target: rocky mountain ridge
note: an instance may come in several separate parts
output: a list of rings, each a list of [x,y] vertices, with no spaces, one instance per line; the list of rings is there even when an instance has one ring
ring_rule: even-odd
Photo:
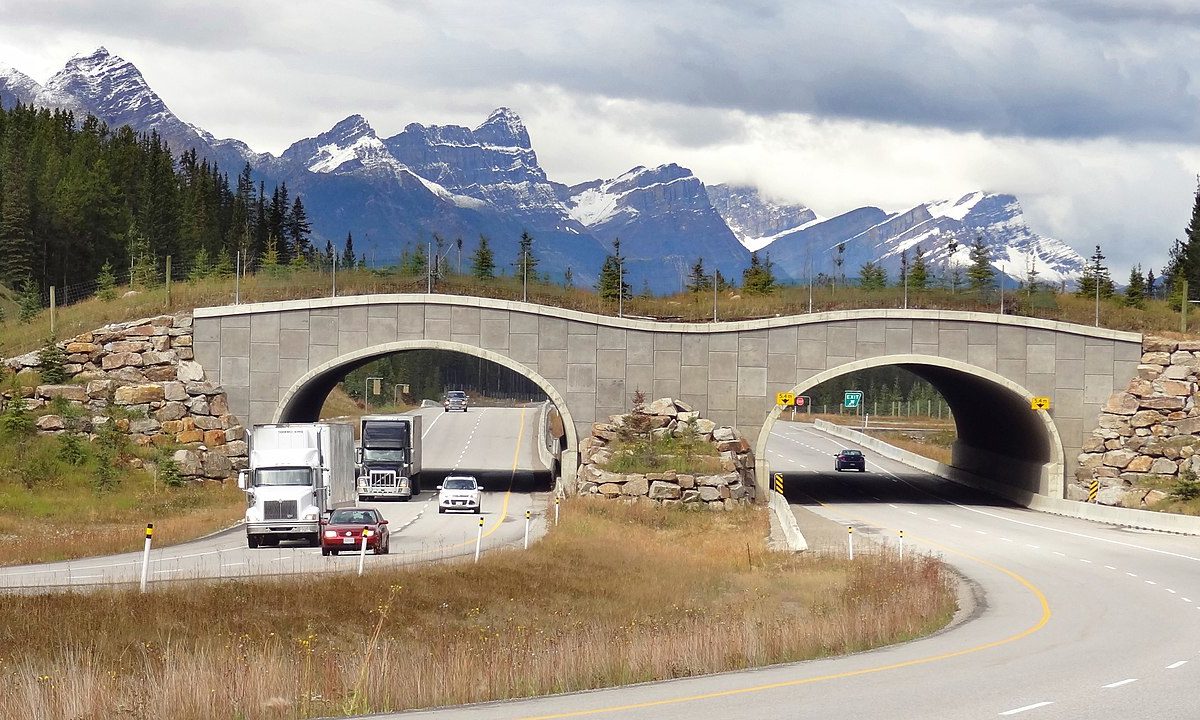
[[[771,202],[753,188],[705,184],[688,169],[671,162],[654,168],[636,167],[618,176],[569,186],[552,180],[540,165],[528,131],[516,111],[498,107],[477,127],[411,124],[392,137],[380,137],[362,115],[353,114],[317,136],[297,141],[279,156],[256,153],[237,139],[219,139],[177,117],[133,64],[102,48],[73,58],[43,86],[13,68],[0,68],[0,104],[10,106],[17,102],[91,113],[111,125],[127,124],[138,132],[155,131],[178,151],[194,147],[232,175],[248,162],[257,178],[272,183],[284,182],[304,197],[318,246],[327,238],[340,245],[349,231],[374,265],[394,263],[405,250],[431,242],[434,232],[449,240],[462,237],[467,255],[488,235],[501,272],[514,272],[519,234],[533,233],[540,273],[560,281],[570,267],[577,284],[591,284],[615,238],[621,238],[629,284],[667,293],[679,290],[694,259],[703,257],[707,271],[717,270],[737,280],[753,249],[769,253],[780,278],[799,282],[837,272],[833,259],[839,245],[846,245],[840,273],[853,278],[864,261],[879,260],[895,279],[902,254],[921,249],[932,267],[966,266],[966,247],[977,235],[992,247],[994,265],[1016,281],[1035,267],[1039,281],[1057,283],[1078,276],[1084,260],[1066,244],[1034,233],[1025,222],[1017,199],[1009,195],[972,192],[955,201],[928,202],[894,214],[868,206],[826,219],[802,204]],[[959,251],[950,257],[950,241],[958,243]]]

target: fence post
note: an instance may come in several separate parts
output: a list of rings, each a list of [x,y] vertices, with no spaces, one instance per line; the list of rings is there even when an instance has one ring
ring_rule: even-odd
[[[49,291],[50,328],[50,334],[51,338],[56,337],[56,290],[55,286],[50,286]]]
[[[557,526],[559,522],[559,510],[560,500],[556,496],[555,501],[555,525]]]
[[[171,283],[172,261],[172,256],[168,254],[165,261],[165,276],[166,298],[166,307],[169,311],[171,307]]]

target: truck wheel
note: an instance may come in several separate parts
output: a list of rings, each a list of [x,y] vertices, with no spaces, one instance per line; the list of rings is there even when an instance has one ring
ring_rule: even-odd
[[[248,535],[247,540],[248,548],[253,549],[257,549],[260,545],[260,538],[256,536],[252,535]]]

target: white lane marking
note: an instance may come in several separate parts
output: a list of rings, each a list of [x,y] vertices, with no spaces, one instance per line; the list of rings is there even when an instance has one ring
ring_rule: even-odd
[[[962,529],[962,526],[961,526],[957,524],[951,523],[951,527],[954,528],[958,529]]]
[[[1149,585],[1156,585],[1158,584],[1154,581],[1150,580],[1145,580],[1145,583]]]
[[[1024,526],[1090,540],[1192,561],[1200,563],[1200,557],[1158,549],[1112,539],[1094,536],[1079,532],[1046,526],[1035,523],[1008,517],[961,504],[944,498],[905,481],[913,489],[935,498],[947,504],[955,506],[967,511]],[[802,432],[825,438],[831,437],[812,428],[797,428]],[[894,482],[898,481],[894,474],[880,467],[880,471],[891,476]],[[835,439],[834,444],[841,446]]]
[[[1092,564],[1090,560],[1082,558],[1079,558],[1079,561],[1083,563],[1090,564]]]
[[[1187,660],[1181,660],[1166,666],[1165,670],[1166,669],[1171,670],[1176,669],[1182,666],[1188,662]]]
[[[1040,549],[1040,546],[1031,544],[1026,544],[1026,547],[1036,550]]]
[[[1015,542],[1011,539],[1006,537],[1002,537],[1001,540],[1007,542],[1011,542],[1009,543]]]
[[[1109,565],[1105,565],[1103,566],[1107,569],[1113,570],[1117,570],[1117,568],[1113,566]]]
[[[1044,701],[1017,708],[999,713],[1000,716],[1010,716],[1047,706],[1054,703],[1051,701]]]
[[[1137,678],[1129,678],[1124,680],[1123,680],[1104,685],[1101,687],[1106,688],[1115,688],[1123,686],[1137,681]]]
[[[1177,594],[1175,590],[1168,588],[1166,588],[1166,591],[1171,594]]]
[[[894,504],[890,503],[888,503],[889,508],[898,509],[898,506]]]
[[[1126,572],[1125,574],[1130,577],[1135,578],[1139,577],[1134,573],[1130,572]]]
[[[927,519],[933,522],[939,522],[941,521],[936,518],[932,517],[927,517]]]
[[[1066,557],[1067,556],[1063,553],[1059,551],[1052,551],[1054,555],[1062,557]]]
[[[1186,603],[1189,603],[1189,605],[1192,601],[1188,598],[1184,597],[1180,598]]]
[[[914,511],[908,511],[908,514],[916,516],[918,514]]]
[[[979,530],[974,531],[978,534],[984,535],[988,535],[987,531]]]

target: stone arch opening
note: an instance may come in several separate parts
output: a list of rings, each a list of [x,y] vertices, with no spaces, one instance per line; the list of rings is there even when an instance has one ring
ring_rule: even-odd
[[[888,365],[900,367],[929,382],[943,397],[952,410],[958,437],[952,449],[951,474],[960,479],[1022,504],[1028,504],[1034,494],[1062,499],[1064,490],[1065,451],[1061,437],[1049,412],[1030,410],[1030,400],[1033,394],[1023,387],[993,372],[959,361],[923,355],[892,355],[854,361],[818,373],[797,385],[793,391],[799,395],[825,382],[858,370]],[[766,467],[764,460],[772,427],[779,417],[782,408],[775,406],[767,417],[756,443],[756,457],[760,458],[759,477],[765,479]]]
[[[565,400],[550,382],[533,370],[500,354],[463,343],[442,340],[420,339],[382,343],[343,354],[313,368],[298,379],[283,393],[273,415],[272,422],[311,422],[317,420],[324,400],[347,373],[386,355],[413,350],[443,350],[473,356],[502,366],[529,379],[543,391],[561,418],[563,440],[554,472],[564,486],[570,487],[574,484],[578,453],[578,441],[575,423]]]

